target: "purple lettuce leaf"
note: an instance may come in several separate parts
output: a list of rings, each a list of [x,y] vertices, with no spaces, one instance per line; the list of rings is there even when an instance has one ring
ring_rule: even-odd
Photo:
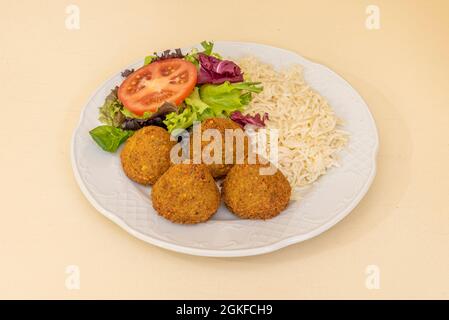
[[[209,56],[199,52],[198,56],[200,64],[200,67],[198,75],[198,84],[203,84],[207,83],[216,84],[220,84],[226,81],[233,82],[243,82],[243,74],[239,66],[233,62],[228,60],[220,60],[212,56]]]
[[[261,127],[265,127],[265,121],[270,119],[268,113],[264,113],[263,117],[262,118],[260,114],[253,115],[255,116],[248,115],[244,115],[239,111],[234,111],[230,116],[231,120],[232,120],[237,123],[243,127],[247,124],[256,125],[254,126]]]

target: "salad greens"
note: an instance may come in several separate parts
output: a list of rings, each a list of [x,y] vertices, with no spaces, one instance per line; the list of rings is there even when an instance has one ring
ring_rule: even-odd
[[[146,56],[144,60],[144,66],[149,64],[157,57],[154,55],[148,55],[150,56]]]
[[[146,56],[144,60],[144,66],[156,61],[161,60],[176,58],[184,58],[184,56],[179,48],[173,50],[173,52],[170,50],[166,50],[161,53],[163,54],[158,55],[158,53],[154,52],[153,55]]]
[[[184,59],[192,63],[197,67],[198,79],[194,89],[184,102],[177,106],[168,102],[163,103],[156,112],[146,112],[141,116],[135,114],[124,107],[123,103],[117,97],[118,87],[114,88],[106,98],[104,103],[99,109],[99,120],[102,124],[89,132],[92,137],[103,150],[113,152],[137,130],[143,127],[151,125],[166,127],[170,133],[177,129],[188,129],[197,121],[201,121],[213,117],[228,117],[242,125],[249,123],[259,126],[264,126],[264,122],[268,117],[267,113],[263,117],[243,115],[242,112],[252,99],[252,93],[260,93],[263,89],[259,82],[250,82],[242,72],[239,66],[232,61],[223,59],[218,53],[213,52],[214,42],[204,41],[200,43],[203,50],[193,49],[188,53],[184,55],[180,49],[168,50],[145,57],[144,66],[156,61],[175,58]],[[134,73],[134,69],[122,71],[122,76],[126,78]]]
[[[127,130],[138,130],[146,126],[159,126],[164,128],[166,127],[163,121],[167,114],[178,111],[178,107],[170,103],[166,102],[161,106],[160,106],[156,112],[152,114],[149,118],[145,119],[133,118],[126,118],[124,122],[122,123],[121,128]]]
[[[117,88],[116,86],[106,98],[104,103],[99,109],[99,121],[104,124],[116,127],[120,127],[127,118],[140,119],[147,119],[152,116],[152,112],[146,112],[141,116],[139,116],[126,109],[123,105],[119,100],[117,96]]]
[[[126,118],[143,119],[147,119],[151,117],[153,113],[148,111],[144,112],[144,114],[140,116],[135,114],[132,112],[123,107],[122,106],[121,112]]]
[[[208,55],[212,55],[213,46],[214,46],[213,42],[207,41],[202,41],[201,44],[204,49],[203,54]]]
[[[199,53],[198,56],[200,67],[198,73],[198,84],[212,83],[213,84],[220,84],[226,81],[233,82],[243,82],[243,74],[239,66],[235,63],[233,61],[227,60],[218,59],[212,56],[205,55],[204,53]]]
[[[251,99],[250,93],[253,92],[257,93],[262,91],[262,89],[257,82],[238,83],[231,83],[227,81],[222,84],[218,85],[206,84],[200,87],[200,95],[204,102],[213,107],[227,109],[234,111],[249,103]]]
[[[134,131],[126,130],[109,125],[103,125],[92,129],[89,133],[95,142],[104,150],[108,152],[115,152],[121,144],[131,136],[133,135]]]
[[[121,76],[125,78],[132,74],[135,70],[133,69],[125,69],[125,70],[121,72]]]
[[[117,95],[117,87],[112,90],[110,94],[106,98],[104,103],[99,109],[99,121],[107,125],[110,125],[116,127],[120,126],[124,119],[124,115],[120,112],[124,109],[122,103],[118,100]]]
[[[229,117],[232,112],[243,110],[244,106],[248,104],[251,100],[251,92],[259,92],[263,89],[258,82],[235,83],[225,82],[220,85],[205,84],[199,88],[195,88],[191,95],[185,99],[186,108],[179,113],[174,112],[167,115],[164,122],[169,133],[176,129],[186,129],[192,126],[195,121],[202,121],[208,118],[215,117]]]
[[[248,124],[258,127],[265,127],[265,121],[270,119],[268,113],[264,113],[263,117],[258,113],[253,116],[249,115],[244,115],[239,111],[235,111],[230,115],[230,119],[237,123],[243,127]]]
[[[222,59],[221,57],[218,53],[214,53],[213,50],[213,46],[214,46],[213,42],[203,41],[200,43],[204,50],[201,53],[198,49],[194,48],[191,51],[191,52],[186,55],[185,55],[184,59],[192,63],[196,66],[198,67],[200,66],[199,57],[200,53],[205,55],[214,57],[218,59]]]

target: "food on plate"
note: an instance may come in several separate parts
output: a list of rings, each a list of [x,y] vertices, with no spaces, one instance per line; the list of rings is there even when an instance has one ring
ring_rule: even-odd
[[[199,122],[208,118],[217,117],[229,118],[234,111],[243,111],[255,94],[264,90],[259,82],[252,82],[244,79],[244,75],[240,68],[235,62],[223,59],[218,53],[213,52],[213,42],[202,41],[201,45],[203,50],[193,49],[185,55],[180,49],[164,51],[160,54],[155,53],[146,57],[143,66],[137,70],[131,69],[124,70],[121,75],[124,79],[120,85],[112,89],[99,110],[100,114],[99,119],[103,124],[127,131],[134,131],[146,126],[159,126],[165,128],[171,133],[185,129],[190,129],[195,122]],[[117,148],[103,149],[114,153]],[[124,143],[125,139],[119,142]]]
[[[197,71],[195,65],[188,61],[178,58],[172,58],[170,59],[158,60],[142,67],[132,73],[123,81],[118,90],[118,98],[127,110],[139,116],[143,116],[145,112],[156,112],[161,105],[165,102],[169,102],[178,105],[190,94],[197,83]]]
[[[180,49],[168,50],[147,56],[142,67],[122,71],[120,81],[106,97],[99,109],[99,121],[103,123],[89,132],[93,140],[105,151],[114,152],[126,141],[120,156],[125,174],[134,181],[144,185],[153,185],[151,196],[154,208],[161,215],[173,222],[191,224],[206,221],[216,212],[220,203],[220,194],[214,179],[224,178],[222,192],[225,204],[238,217],[250,219],[267,219],[277,216],[286,208],[291,198],[297,199],[298,191],[314,182],[331,168],[338,165],[337,155],[348,142],[348,134],[341,130],[341,122],[327,101],[305,82],[300,65],[277,69],[250,56],[236,61],[224,58],[214,50],[213,42],[202,41],[200,50],[195,48],[184,54]],[[182,153],[190,150],[187,163],[177,164],[178,159],[170,159],[172,149],[179,139]],[[275,169],[271,174],[262,174],[269,165],[258,162],[252,165],[252,159],[269,158]],[[196,130],[199,123],[202,130]],[[190,142],[183,139],[189,136]]]
[[[207,83],[220,84],[226,81],[233,82],[243,82],[243,74],[239,66],[235,63],[233,61],[220,59],[203,53],[199,53],[198,57],[200,64],[199,74],[198,79],[198,83],[202,84]]]
[[[123,129],[130,130],[137,130],[150,125],[159,126],[165,128],[162,122],[166,115],[176,111],[177,107],[171,103],[167,102],[160,106],[156,112],[152,113],[150,117],[144,118],[125,118],[121,126]]]
[[[125,109],[122,103],[118,98],[117,94],[118,90],[118,86],[115,86],[106,97],[103,105],[99,109],[99,121],[105,125],[108,125],[119,129],[130,130],[137,130],[145,126],[155,125],[158,126],[165,127],[160,116],[161,111],[164,111],[164,120],[166,114],[177,110],[176,106],[172,106],[171,110],[167,110],[167,105],[173,105],[168,103],[163,104],[156,113],[146,113],[142,116],[138,116]]]
[[[201,164],[175,164],[156,182],[151,191],[151,196],[153,207],[160,215],[169,220],[176,223],[187,224],[193,224],[207,221],[217,210],[220,204],[220,194],[217,186],[213,178],[205,166]]]
[[[122,103],[119,101],[117,96],[118,86],[115,86],[106,97],[104,103],[99,109],[99,121],[105,125],[107,125],[119,128],[122,123],[125,119],[125,115],[121,111],[123,107]]]
[[[248,114],[246,115],[242,114],[240,111],[236,111],[231,114],[230,119],[237,123],[243,127],[247,125],[252,125],[256,127],[265,127],[265,121],[270,119],[269,118],[269,114],[265,112],[263,116],[259,114],[255,114],[254,116]]]
[[[169,50],[164,50],[160,55],[156,52],[153,53],[153,55],[146,56],[144,60],[144,65],[147,65],[151,63],[156,61],[161,60],[176,58],[185,58],[185,57],[182,53],[182,51],[178,48],[173,50],[167,49]],[[187,59],[185,59],[188,61],[193,62]]]
[[[208,118],[201,123],[201,146],[200,143],[195,151],[192,143],[193,139],[191,137],[190,150],[190,158],[194,160],[195,153],[198,153],[198,160],[206,161],[207,167],[214,178],[219,178],[225,176],[235,163],[238,162],[243,163],[248,153],[250,145],[249,142],[248,137],[239,125],[233,121],[227,118]],[[215,137],[213,136],[206,139],[203,132],[210,129],[216,129],[221,136],[221,159],[219,159],[219,163],[212,163],[215,153],[213,148],[208,148],[215,143]],[[231,135],[232,143],[225,144],[225,131],[228,130],[228,135]],[[227,162],[225,157],[227,153],[233,157]],[[237,155],[237,147],[240,146],[240,153]],[[203,152],[210,161],[204,158]],[[210,153],[206,151],[210,149]]]
[[[291,187],[288,181],[282,173],[274,167],[275,174],[264,174],[261,168],[269,169],[270,164],[259,164],[236,164],[228,173],[224,181],[222,189],[223,198],[226,205],[235,215],[245,219],[270,219],[280,214],[287,206],[289,202],[291,193]]]
[[[303,187],[310,185],[331,168],[338,165],[338,154],[348,142],[348,134],[341,130],[342,121],[337,117],[326,99],[308,85],[304,80],[301,66],[298,65],[276,71],[272,65],[264,63],[253,57],[246,57],[238,62],[244,73],[254,81],[261,82],[265,90],[255,96],[245,109],[245,113],[252,115],[268,113],[270,118],[266,123],[266,129],[278,129],[279,136],[278,149],[278,166],[290,182],[292,188]]]
[[[125,173],[131,180],[144,185],[152,185],[167,171],[171,164],[170,159],[170,151],[177,141],[170,141],[170,134],[163,128],[155,126],[148,126],[136,131],[132,137],[128,139],[120,155],[123,169]]]
[[[92,129],[89,133],[96,143],[104,150],[110,152],[115,152],[121,144],[134,134],[134,131],[124,130],[108,125],[103,125]]]
[[[167,127],[168,131],[172,132],[177,129],[185,129],[189,128],[197,121],[202,121],[209,118],[216,117],[224,117],[228,118],[233,112],[243,110],[253,97],[253,93],[260,93],[263,89],[258,82],[248,82],[232,83],[226,81],[220,85],[212,84],[205,84],[195,88],[191,95],[184,100],[186,106],[180,112],[168,114],[164,123]]]

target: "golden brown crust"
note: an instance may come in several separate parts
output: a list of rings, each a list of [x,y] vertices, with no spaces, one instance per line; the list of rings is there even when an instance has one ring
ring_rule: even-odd
[[[217,211],[220,204],[220,194],[217,186],[212,176],[205,166],[200,164],[176,164],[171,167],[156,183],[153,187],[151,193],[151,197],[154,209],[162,216],[171,221],[176,223],[187,224],[192,224],[206,221]]]
[[[233,152],[233,163],[226,164],[225,159],[226,151],[225,136],[225,129],[239,130],[244,136],[244,151],[243,157],[245,158],[248,152],[248,148],[249,146],[248,142],[248,138],[241,127],[233,121],[227,118],[211,118],[204,120],[201,124],[201,133],[209,129],[216,129],[220,132],[222,139],[222,164],[211,163],[206,165],[209,170],[214,178],[219,178],[225,176],[233,166],[236,161],[236,138],[233,142],[232,149],[228,152]],[[201,141],[201,153],[208,144],[212,143],[212,141]],[[193,151],[192,142],[191,144],[191,156]],[[211,151],[211,158],[215,154]]]
[[[226,205],[233,213],[242,218],[249,219],[268,219],[276,216],[287,207],[291,194],[291,187],[284,175],[278,170],[272,175],[261,175],[259,169],[268,165],[254,164],[236,164],[229,172],[224,181],[222,191],[224,201]]]
[[[177,143],[174,141],[170,141],[170,134],[163,128],[155,126],[148,126],[136,131],[133,136],[128,139],[120,155],[123,169],[125,173],[131,180],[144,185],[153,185],[161,177],[170,166],[170,150]]]

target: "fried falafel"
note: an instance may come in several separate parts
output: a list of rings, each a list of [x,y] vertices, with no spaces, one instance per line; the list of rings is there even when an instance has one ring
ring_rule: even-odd
[[[236,164],[229,172],[226,177],[223,184],[222,191],[223,198],[226,205],[233,213],[242,218],[247,219],[268,219],[276,216],[287,207],[291,194],[291,187],[288,181],[282,173],[276,168],[274,168],[274,174],[261,174],[260,168],[268,168],[269,164]]]
[[[206,221],[217,211],[220,204],[220,194],[217,186],[212,176],[204,164],[175,164],[156,182],[151,191],[151,196],[153,207],[160,215],[173,222],[184,224],[193,224]]]
[[[124,172],[131,180],[144,185],[153,185],[171,165],[170,158],[170,151],[177,141],[170,141],[170,134],[163,128],[155,126],[147,126],[135,132],[133,136],[128,139],[121,153],[120,157]]]
[[[191,158],[194,159],[194,152],[201,151],[199,159],[204,163],[207,163],[203,156],[203,151],[207,148],[209,144],[213,144],[216,137],[212,136],[209,141],[204,139],[204,132],[209,129],[217,129],[221,137],[221,147],[222,153],[218,163],[208,163],[206,164],[211,173],[214,178],[220,178],[226,175],[235,163],[239,161],[242,162],[247,157],[249,145],[250,146],[248,137],[240,126],[235,122],[227,118],[208,118],[201,123],[201,141],[200,150],[197,150],[193,148],[192,138],[190,144],[190,148]],[[233,135],[231,138],[233,139],[232,144],[225,144],[226,130],[229,130]],[[209,159],[213,159],[215,154],[213,148],[207,156],[211,155]],[[232,159],[226,159],[226,153],[232,154]],[[238,147],[242,152],[241,154],[237,154]],[[239,140],[239,135],[244,138]]]

